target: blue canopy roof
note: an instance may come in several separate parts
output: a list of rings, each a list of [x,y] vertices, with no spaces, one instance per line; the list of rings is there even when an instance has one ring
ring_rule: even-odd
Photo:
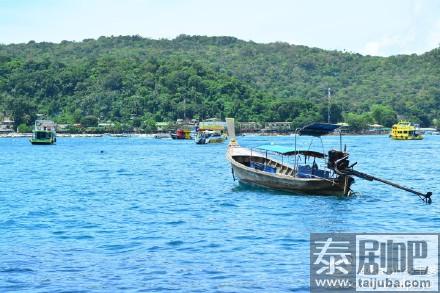
[[[317,137],[328,134],[332,132],[336,129],[340,127],[339,125],[327,123],[312,123],[300,129],[298,132],[300,135],[319,136]]]
[[[279,153],[282,154],[286,154],[290,153],[295,152],[295,149],[291,147],[284,146],[278,145],[263,145],[256,148],[258,149],[273,152]]]
[[[296,150],[292,147],[285,146],[279,145],[263,145],[256,148],[257,149],[272,152],[287,156],[298,155],[302,155],[312,157],[323,158],[326,156],[325,155],[319,152],[308,150]]]

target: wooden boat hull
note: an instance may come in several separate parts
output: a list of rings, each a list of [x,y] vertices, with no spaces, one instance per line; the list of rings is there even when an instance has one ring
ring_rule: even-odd
[[[316,178],[303,178],[275,173],[270,173],[252,168],[238,162],[233,157],[234,150],[227,152],[227,158],[231,165],[234,178],[243,183],[248,184],[300,194],[329,195],[348,195],[350,191],[350,185],[354,182],[352,178],[348,177],[329,180],[330,179]],[[254,159],[258,157],[258,154],[253,154]],[[264,159],[261,155],[260,159]]]
[[[274,189],[303,194],[332,195],[344,195],[344,186],[329,181],[317,179],[289,178],[280,178],[276,175],[264,174],[265,173],[252,170],[248,170],[232,165],[233,172],[236,179],[243,183]]]

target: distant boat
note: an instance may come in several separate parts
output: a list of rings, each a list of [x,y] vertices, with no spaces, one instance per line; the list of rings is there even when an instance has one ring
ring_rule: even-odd
[[[419,131],[424,135],[438,135],[440,134],[439,131],[435,128],[420,128]]]
[[[177,128],[176,133],[172,133],[171,136],[172,139],[184,139],[188,140],[192,139],[191,136],[191,130],[185,129],[178,129]]]
[[[354,180],[350,175],[337,174],[334,170],[337,164],[342,169],[348,168],[348,156],[347,152],[332,150],[328,152],[327,165],[318,165],[317,160],[325,160],[326,154],[314,151],[306,150],[297,150],[293,147],[270,145],[265,145],[252,149],[242,147],[236,142],[233,119],[227,118],[228,132],[230,140],[226,156],[232,167],[233,176],[241,182],[265,187],[275,189],[301,193],[335,195],[349,195],[351,192],[350,187]],[[300,129],[298,135],[309,135],[318,137],[332,132],[340,126],[324,123],[315,123]],[[283,160],[287,157],[294,157],[294,165],[289,165]],[[273,159],[273,155],[281,156],[281,160]]]
[[[196,144],[204,144],[219,143],[223,143],[225,140],[225,136],[218,132],[217,131],[203,130],[204,131],[199,131],[194,139]]]
[[[421,140],[424,138],[418,131],[418,126],[407,121],[400,121],[400,122],[392,126],[390,137],[395,140]]]
[[[115,134],[110,134],[111,137],[119,137],[117,138],[122,137],[129,137],[129,134],[125,133],[117,133]]]
[[[154,133],[154,138],[157,139],[171,139],[171,134],[167,133],[156,133],[155,135]]]
[[[56,143],[56,125],[53,121],[49,120],[36,120],[35,123],[33,131],[32,138],[30,138],[30,142],[33,144],[44,145],[52,144]]]

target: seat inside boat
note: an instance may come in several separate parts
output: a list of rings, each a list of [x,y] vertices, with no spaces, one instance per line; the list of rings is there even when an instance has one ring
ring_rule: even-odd
[[[255,156],[249,157],[251,156],[234,156],[233,158],[238,162],[248,167],[258,170],[270,173],[276,174],[289,175],[294,176],[294,169],[288,166],[282,164],[278,162],[263,157]]]
[[[324,178],[330,178],[331,176],[330,171],[326,170],[319,169],[316,165],[316,167],[313,167],[309,165],[302,165],[298,166],[298,177],[303,178],[317,178],[315,177]]]
[[[255,156],[234,156],[234,159],[238,162],[248,167],[258,170],[270,173],[277,174],[294,176],[295,170],[292,168],[270,159],[267,159],[263,157]],[[298,168],[297,176],[301,178],[320,178],[331,179],[332,177],[331,172],[328,170],[319,169],[317,165],[311,165],[313,166],[308,165],[299,165]]]

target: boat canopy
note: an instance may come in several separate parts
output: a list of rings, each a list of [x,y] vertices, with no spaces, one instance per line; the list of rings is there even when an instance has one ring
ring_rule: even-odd
[[[256,149],[261,150],[272,152],[287,156],[300,155],[308,156],[309,157],[324,158],[325,156],[324,154],[319,152],[307,150],[295,150],[294,148],[286,146],[276,145],[261,145],[263,146],[256,147]]]
[[[315,136],[318,137],[324,135],[326,135],[332,132],[336,129],[340,127],[340,125],[327,123],[313,123],[306,126],[305,126],[298,131],[299,135]]]

